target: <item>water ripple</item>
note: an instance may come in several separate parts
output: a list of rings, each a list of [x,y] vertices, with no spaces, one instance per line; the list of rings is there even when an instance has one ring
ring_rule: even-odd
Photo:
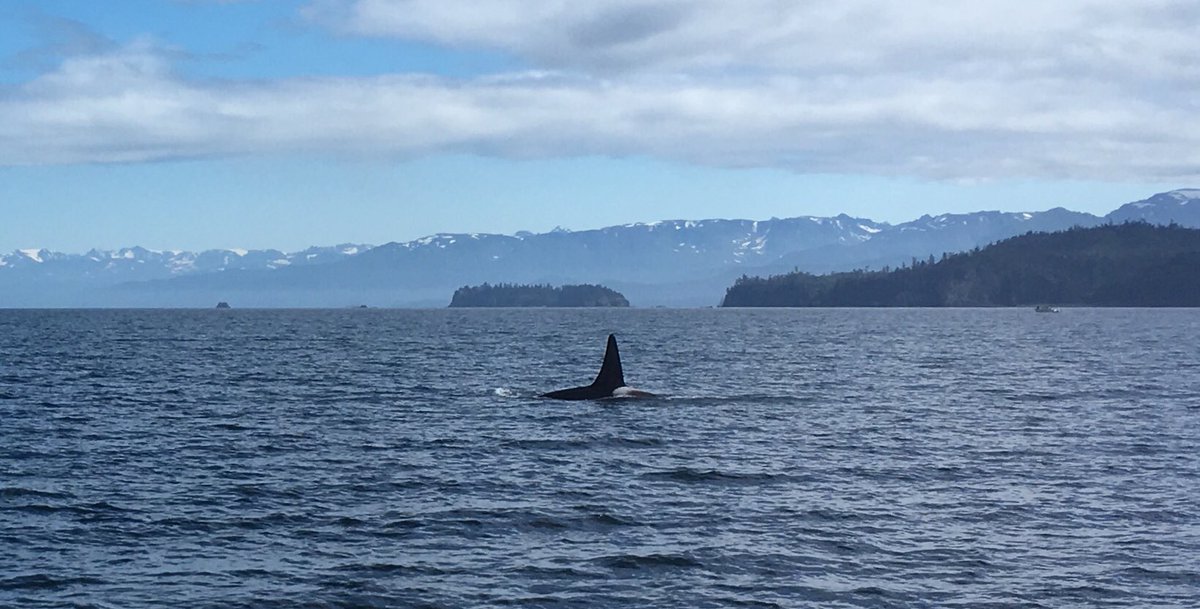
[[[1021,310],[371,311],[0,311],[0,606],[134,608],[180,605],[203,608],[468,607],[1189,607],[1200,597],[1200,354],[1193,348],[1200,311],[1069,309],[1051,319]],[[594,375],[605,334],[620,336],[628,381],[665,398],[564,404],[536,396]]]

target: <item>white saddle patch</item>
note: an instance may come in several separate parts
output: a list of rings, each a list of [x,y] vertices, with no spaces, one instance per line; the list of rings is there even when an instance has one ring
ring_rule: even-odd
[[[617,398],[653,397],[653,394],[627,386],[622,386],[613,390],[612,397]]]

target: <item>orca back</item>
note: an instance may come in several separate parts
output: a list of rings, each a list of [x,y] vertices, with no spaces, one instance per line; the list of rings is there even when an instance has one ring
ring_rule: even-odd
[[[554,391],[542,395],[542,397],[564,400],[587,400],[611,397],[617,388],[625,386],[620,358],[615,335],[609,334],[605,355],[600,371],[591,385]]]

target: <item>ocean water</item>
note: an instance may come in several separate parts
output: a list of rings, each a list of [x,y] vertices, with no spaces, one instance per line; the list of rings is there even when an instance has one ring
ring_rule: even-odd
[[[0,311],[0,607],[256,607],[1199,607],[1200,585],[1200,311],[1069,309],[1053,316],[1022,309],[922,310],[397,310]],[[617,332],[628,382],[661,398],[569,403],[539,399],[540,392],[587,383],[599,368],[607,333]]]

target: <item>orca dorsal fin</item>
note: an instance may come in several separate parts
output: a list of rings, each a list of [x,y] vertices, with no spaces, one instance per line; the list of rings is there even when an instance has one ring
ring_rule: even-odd
[[[614,334],[609,334],[603,364],[591,387],[600,390],[605,390],[609,392],[619,387],[625,386],[622,367],[616,339]]]

